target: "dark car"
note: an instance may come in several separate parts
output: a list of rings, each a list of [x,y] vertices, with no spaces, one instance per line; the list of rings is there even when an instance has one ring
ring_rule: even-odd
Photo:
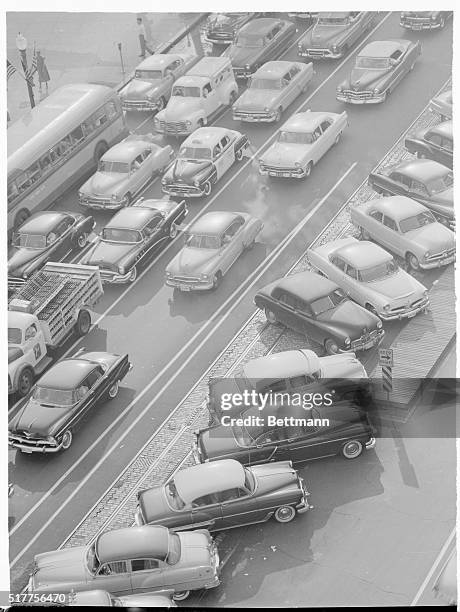
[[[328,354],[335,354],[341,352],[367,350],[380,342],[384,334],[382,323],[378,317],[347,298],[338,285],[324,277],[309,271],[305,271],[279,279],[259,290],[254,299],[255,305],[264,311],[268,322],[275,324],[280,323],[306,336],[323,347]]]
[[[427,158],[438,162],[452,169],[453,165],[453,126],[452,121],[446,121],[431,127],[420,130],[405,139],[405,146],[411,153],[416,154],[418,158]]]
[[[410,12],[401,12],[400,19],[400,25],[407,29],[415,31],[436,29],[440,29],[444,28],[446,22],[452,15],[452,11],[414,11]]]
[[[296,32],[296,25],[290,21],[273,18],[260,18],[252,20],[240,29],[233,44],[224,51],[223,55],[230,58],[236,78],[247,78],[267,61],[277,59],[289,47]]]
[[[136,513],[136,521],[137,525],[150,524],[160,524],[176,531],[198,527],[214,531],[267,521],[272,517],[279,522],[283,523],[291,521],[297,513],[307,512],[309,508],[305,483],[288,461],[272,463],[246,469],[237,460],[229,459],[220,461],[193,466],[177,472],[174,477],[163,485],[138,492],[138,505]]]
[[[288,411],[286,406],[260,411],[257,406],[249,408],[237,419],[229,423],[201,430],[195,434],[196,438],[193,447],[195,462],[201,463],[231,458],[236,459],[244,465],[251,465],[273,461],[291,461],[295,464],[301,464],[311,460],[329,456],[341,455],[347,459],[354,459],[361,455],[364,449],[371,449],[376,445],[372,427],[364,410],[346,401],[326,406],[316,407],[308,410],[290,405]]]
[[[9,444],[25,453],[52,453],[68,449],[72,443],[73,433],[83,420],[99,403],[116,397],[119,390],[119,383],[132,367],[127,354],[121,356],[106,352],[93,352],[83,353],[79,351],[74,357],[62,360],[49,369],[40,379],[33,389],[31,397],[9,423]]]
[[[376,192],[386,196],[391,195],[403,195],[418,201],[430,209],[438,220],[454,229],[453,176],[453,172],[445,166],[435,161],[424,159],[420,159],[393,165],[369,175],[368,183]]]
[[[205,34],[205,39],[209,42],[216,45],[227,45],[233,42],[235,36],[239,30],[243,26],[256,16],[256,13],[252,12],[243,13],[231,12],[212,14],[207,20]]]
[[[71,253],[76,250],[83,249],[87,243],[88,237],[95,225],[94,217],[78,213],[54,211],[43,211],[33,215],[22,224],[13,235],[12,250],[9,254],[8,263],[8,282],[10,287],[20,284],[38,270],[48,261],[62,261]]]
[[[100,267],[102,282],[117,283],[134,282],[137,277],[138,268],[140,264],[144,263],[155,253],[177,235],[178,227],[188,213],[184,200],[179,202],[170,200],[141,199],[132,206],[121,210],[113,217],[102,231],[95,245],[84,259],[83,263]]]

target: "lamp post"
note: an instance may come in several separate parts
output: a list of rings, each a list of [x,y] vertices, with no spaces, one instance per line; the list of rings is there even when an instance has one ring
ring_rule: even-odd
[[[27,39],[19,32],[16,38],[16,45],[20,55],[21,62],[23,69],[28,91],[29,99],[31,108],[34,108],[35,104],[34,96],[31,81],[27,77],[27,68],[28,70],[27,61],[27,57],[26,53],[27,47]]]
[[[117,45],[119,51],[121,63],[121,68],[123,77],[123,81],[125,78],[125,72],[123,59],[122,50],[122,44],[120,41]]]

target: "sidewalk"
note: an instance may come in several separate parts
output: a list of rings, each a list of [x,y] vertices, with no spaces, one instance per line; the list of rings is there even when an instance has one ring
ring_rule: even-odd
[[[22,70],[15,40],[17,33],[21,32],[28,40],[27,54],[29,66],[32,60],[34,43],[45,58],[50,76],[49,93],[65,84],[77,82],[96,82],[114,86],[123,80],[141,60],[136,20],[138,15],[143,17],[150,47],[154,49],[169,40],[196,17],[196,14],[156,13],[125,13],[35,12],[10,12],[6,14],[7,37],[7,57],[20,73],[16,73],[8,80],[7,103],[12,122],[30,108],[26,84],[22,76]],[[35,75],[34,97],[37,104],[40,100],[37,75]],[[118,45],[121,41],[124,67],[123,75]],[[184,44],[190,44],[186,37]]]

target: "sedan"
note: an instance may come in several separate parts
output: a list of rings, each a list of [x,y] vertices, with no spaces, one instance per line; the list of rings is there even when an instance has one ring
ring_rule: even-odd
[[[119,390],[119,383],[126,375],[132,367],[127,354],[121,356],[106,352],[84,352],[78,351],[74,357],[65,359],[52,366],[33,388],[31,396],[9,423],[9,436],[8,441],[11,446],[25,453],[53,453],[70,448],[73,438],[73,433],[83,420],[102,402],[115,398]]]
[[[188,212],[185,201],[160,200],[150,199],[145,200],[141,199],[132,206],[118,212],[103,229],[94,246],[83,259],[83,263],[99,267],[102,281],[109,283],[117,283],[134,282],[137,277],[139,267],[149,261],[158,250],[165,247],[177,235],[178,227],[183,221]]]
[[[166,284],[184,291],[197,290],[216,289],[220,284],[224,275],[244,251],[253,247],[257,236],[263,227],[262,222],[246,213],[214,211],[207,213],[194,222],[188,230],[185,236],[185,244],[183,248],[167,266],[165,276]]]
[[[173,596],[173,591],[159,591],[154,594],[146,593],[135,595],[125,595],[121,597],[115,597],[106,591],[102,590],[93,590],[87,591],[71,592],[69,598],[69,606],[86,607],[108,607],[139,608],[143,608],[158,607],[165,608],[178,607],[172,598]]]
[[[253,74],[261,66],[268,61],[276,59],[289,47],[296,32],[296,25],[289,21],[276,18],[258,18],[250,21],[239,30],[233,43],[224,51],[223,55],[230,58],[236,78],[246,78]]]
[[[306,250],[311,265],[340,286],[349,297],[386,321],[413,317],[418,313],[426,310],[429,304],[428,293],[425,287],[412,276],[398,266],[392,255],[376,244],[366,241],[359,241],[351,237],[330,242],[316,248]]]
[[[205,40],[215,45],[227,45],[232,43],[239,30],[247,23],[257,15],[253,12],[240,13],[234,12],[225,12],[211,15],[207,20],[205,32]]]
[[[452,90],[446,90],[431,100],[429,108],[430,112],[436,113],[440,115],[442,121],[449,119],[452,119],[453,99],[452,94]]]
[[[437,222],[431,211],[421,204],[404,196],[395,196],[374,199],[364,205],[351,207],[351,218],[353,223],[361,232],[363,240],[374,240],[395,254],[404,259],[414,271],[431,269],[452,263],[455,259],[455,234],[441,223]]]
[[[275,281],[259,290],[254,299],[255,305],[264,311],[268,322],[273,324],[280,323],[306,336],[323,347],[326,352],[331,355],[341,352],[367,350],[380,342],[384,334],[381,321],[377,316],[349,300],[336,283],[312,272],[304,271]]]
[[[414,11],[410,12],[401,12],[400,19],[400,25],[407,29],[415,31],[436,29],[440,29],[444,28],[447,19],[452,16],[452,11]]]
[[[453,184],[453,171],[433,160],[420,159],[393,165],[369,175],[368,183],[376,192],[385,195],[403,195],[418,201],[430,209],[439,221],[453,228],[455,224],[454,217]]]
[[[145,525],[140,527],[128,527],[102,533],[91,544],[42,553],[34,557],[34,571],[30,577],[27,589],[27,593],[68,593],[74,591],[105,590],[116,596],[136,595],[169,589],[174,590],[174,600],[184,600],[192,590],[207,589],[219,586],[218,570],[219,560],[217,548],[208,531],[204,530],[191,532],[173,533],[163,526]]]
[[[354,67],[349,78],[341,83],[337,88],[337,100],[354,104],[373,104],[383,102],[396,86],[413,68],[421,51],[420,41],[412,41],[401,39],[396,40],[374,41],[368,44],[358,53]]]
[[[288,61],[272,61],[266,63],[256,71],[254,75],[248,79],[248,88],[233,105],[233,119],[250,122],[275,122],[279,121],[283,112],[300,94],[305,92],[314,74],[312,63],[306,64]]]
[[[339,114],[335,113],[305,111],[291,116],[283,125],[279,131],[277,141],[272,144],[259,160],[259,170],[261,174],[274,177],[293,178],[301,179],[309,176],[314,166],[331,147],[338,143],[344,130],[348,125],[347,112]]]
[[[197,526],[215,531],[268,521],[272,517],[281,524],[293,520],[296,514],[309,511],[308,496],[303,480],[288,461],[268,464],[251,468],[244,468],[238,461],[231,459],[224,460],[193,466],[180,471],[170,480],[163,485],[139,492],[136,519],[137,525],[150,524],[161,524],[177,532]]]
[[[33,215],[21,225],[13,236],[11,251],[8,258],[8,282],[9,286],[20,284],[38,270],[48,261],[62,261],[74,251],[83,249],[86,245],[88,237],[95,225],[95,219],[91,216],[85,216],[79,213],[54,211],[43,211]]]
[[[82,185],[79,191],[79,201],[81,206],[85,208],[111,210],[117,210],[130,205],[133,200],[154,178],[163,173],[174,157],[174,152],[170,144],[163,147],[157,144],[154,136],[147,134],[143,135],[131,135],[107,151],[100,159],[96,173]]]
[[[414,154],[419,158],[427,158],[438,162],[452,169],[453,165],[453,124],[451,120],[443,122],[432,127],[420,130],[405,139],[405,146],[407,150]]]

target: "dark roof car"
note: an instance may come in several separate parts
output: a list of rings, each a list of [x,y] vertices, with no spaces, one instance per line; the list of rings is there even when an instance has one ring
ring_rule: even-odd
[[[453,125],[452,121],[446,121],[439,124],[420,130],[406,137],[405,142],[405,147],[412,153],[416,154],[418,158],[426,158],[440,163],[452,169],[453,165]]]

